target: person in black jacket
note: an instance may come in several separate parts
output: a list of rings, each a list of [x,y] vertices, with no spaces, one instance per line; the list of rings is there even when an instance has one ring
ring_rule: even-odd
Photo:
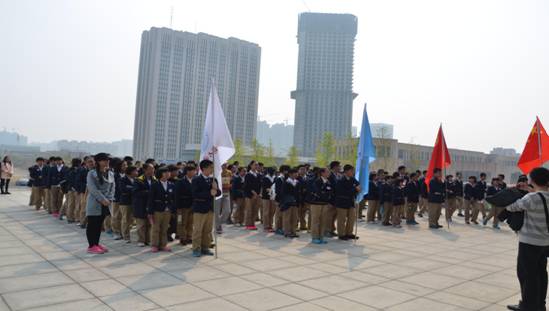
[[[355,204],[356,195],[360,192],[360,184],[354,177],[354,166],[346,164],[343,169],[343,177],[337,181],[334,191],[334,201],[337,211],[337,231],[339,240],[357,239],[359,238],[352,233],[357,219],[357,212]]]
[[[446,192],[446,202],[445,217],[447,222],[452,223],[452,218],[456,209],[457,209],[457,201],[456,196],[454,190],[456,186],[455,185],[454,176],[450,174],[446,176],[445,184]]]
[[[305,165],[300,165],[298,168],[298,178],[297,176],[298,184],[297,211],[298,215],[298,226],[300,231],[307,231],[308,229],[307,219],[308,209],[308,205],[305,200],[307,192],[307,180],[306,178],[307,170]]]
[[[143,174],[136,179],[132,193],[132,200],[133,214],[136,221],[138,238],[138,246],[143,247],[149,245],[151,236],[150,231],[151,226],[149,221],[147,218],[147,205],[151,186],[155,179],[154,175],[155,169],[151,164],[145,164],[142,166]]]
[[[328,207],[333,200],[334,189],[328,179],[330,173],[327,168],[320,168],[318,171],[318,176],[312,184],[312,191],[309,192],[310,199],[309,200],[311,219],[311,226],[312,244],[324,244],[328,243],[324,239],[324,234],[327,222],[326,219]]]
[[[276,168],[272,167],[266,168],[266,174],[262,178],[261,186],[262,192],[261,191],[263,213],[262,211],[263,225],[264,231],[269,233],[274,232],[273,225],[274,215],[276,211],[276,201],[271,197],[272,187],[274,183]]]
[[[441,207],[445,200],[445,184],[442,180],[442,172],[440,168],[435,168],[433,171],[433,176],[429,183],[428,209],[429,215],[429,229],[438,229],[443,227],[439,224],[439,220],[441,215]]]
[[[404,178],[395,176],[394,180],[391,200],[392,202],[392,208],[393,210],[391,220],[393,227],[397,228],[401,228],[401,216],[404,212],[405,206],[405,182]]]
[[[284,235],[283,226],[283,217],[282,212],[280,208],[281,207],[282,193],[283,186],[287,178],[288,173],[291,168],[287,165],[281,165],[279,171],[280,169],[279,175],[275,178],[274,183],[274,193],[271,193],[271,195],[274,195],[275,202],[277,203],[276,209],[274,217],[274,229],[276,234],[280,235]]]
[[[470,176],[467,183],[465,184],[464,189],[464,202],[465,218],[465,222],[466,224],[470,224],[471,211],[473,210],[475,198],[474,200],[474,189],[476,185],[477,181],[477,180],[476,176]]]
[[[45,191],[47,174],[47,170],[44,164],[44,160],[41,156],[36,159],[36,165],[32,166],[29,170],[29,174],[32,181],[32,190],[33,196],[32,194],[33,200],[32,205],[34,205],[36,210],[40,210],[45,199]]]
[[[477,219],[480,211],[484,220],[485,216],[486,218],[486,213],[484,204],[484,200],[486,196],[486,191],[487,187],[486,180],[486,176],[485,172],[480,174],[480,179],[475,185],[473,189],[473,210],[472,215],[471,222],[478,225]]]
[[[213,203],[214,198],[221,195],[221,191],[218,185],[218,181],[212,176],[213,172],[213,162],[209,160],[202,160],[199,165],[201,173],[193,178],[192,183],[192,190],[193,202],[192,207],[193,215],[192,254],[195,258],[204,255],[214,255],[209,249],[211,242],[211,235],[213,227]]]
[[[81,166],[82,162],[80,158],[74,158],[71,162],[71,167],[68,171],[67,176],[67,192],[66,196],[67,200],[67,207],[66,214],[68,223],[74,223],[78,218],[79,220],[79,216],[74,213],[77,212],[77,201],[78,197],[76,189],[77,185],[78,172]]]
[[[258,169],[258,165],[256,161],[251,161],[248,167],[248,172],[245,177],[244,183],[245,205],[245,213],[244,217],[245,219],[246,230],[257,230],[257,227],[255,226],[255,222],[257,218],[260,204],[261,182],[261,176],[257,169]]]
[[[120,180],[120,185],[116,187],[120,190],[119,197],[119,206],[121,217],[121,229],[120,229],[122,237],[127,243],[131,243],[130,236],[130,229],[133,222],[132,195],[133,190],[135,185],[136,178],[138,177],[138,171],[137,167],[133,166],[129,166],[126,170],[124,176]]]
[[[326,236],[333,237],[337,236],[336,230],[337,209],[333,201],[327,210],[327,214]],[[333,189],[335,189],[338,179],[342,178],[341,169],[341,163],[338,161],[332,161],[329,165],[330,169],[330,173],[329,180]],[[335,201],[335,196],[334,199]]]
[[[64,195],[62,189],[63,185],[67,182],[67,178],[68,168],[64,165],[61,157],[55,157],[55,166],[51,167],[48,171],[48,184],[50,191],[52,217],[59,218],[63,202],[63,197]]]
[[[460,217],[464,217],[463,211],[464,205],[463,197],[464,195],[464,184],[462,178],[462,173],[460,172],[456,172],[456,176],[454,182],[453,191],[455,195],[456,199],[456,207],[458,211],[458,216]]]
[[[408,182],[405,187],[405,192],[407,200],[406,217],[406,225],[417,225],[418,223],[415,219],[415,213],[418,208],[419,199],[420,195],[420,188],[418,180],[419,176],[417,172],[411,174]]]
[[[172,251],[167,245],[167,233],[171,217],[176,211],[174,200],[174,185],[170,180],[169,182],[170,173],[167,167],[161,167],[157,172],[157,181],[152,183],[149,196],[148,197],[147,209],[149,221],[151,224],[151,252],[166,251]]]
[[[393,212],[392,197],[392,193],[393,189],[392,185],[393,183],[393,179],[391,175],[387,175],[381,182],[379,186],[380,200],[380,204],[383,210],[382,221],[382,226],[391,226],[390,220]]]
[[[290,169],[288,172],[288,177],[284,183],[283,182],[281,193],[276,195],[281,195],[281,199],[280,208],[282,214],[283,222],[283,226],[284,236],[290,238],[295,238],[299,236],[296,234],[297,222],[297,198],[299,194],[297,175],[298,174],[297,169]]]
[[[423,217],[423,214],[427,211],[428,205],[428,192],[426,180],[427,171],[425,170],[424,170],[421,177],[419,178],[418,183],[420,188],[420,192],[419,207],[418,217]]]
[[[498,216],[500,212],[504,209],[503,207],[499,207],[492,205],[489,213],[488,216],[483,219],[483,225],[486,226],[488,222],[492,217],[494,218],[493,223],[493,228],[496,229],[500,229]],[[486,195],[487,197],[496,195],[498,193],[502,190],[501,185],[499,178],[493,178],[491,182],[491,186],[488,187],[486,191]]]
[[[235,206],[233,210],[233,223],[239,226],[243,226],[244,222],[245,197],[244,192],[244,183],[245,177],[247,173],[246,168],[242,167],[237,167],[237,174],[234,175],[231,182],[231,197],[234,202]]]
[[[79,216],[79,225],[81,229],[85,229],[87,224],[86,210],[87,196],[86,192],[87,190],[87,173],[95,167],[95,162],[93,157],[89,156],[85,156],[84,159],[83,164],[77,173],[75,180],[76,190],[78,198],[77,200],[79,204],[77,206],[75,214]]]
[[[174,234],[177,239],[177,214],[173,213],[171,218],[167,232],[167,236],[168,242],[173,242],[174,240]],[[172,164],[167,166],[167,168],[169,172],[169,176],[168,180],[174,184],[175,185],[179,179],[179,170],[177,166]]]
[[[380,192],[377,181],[377,174],[373,171],[369,176],[369,182],[368,193],[364,196],[367,201],[367,214],[366,219],[367,223],[371,224],[375,224],[377,216],[380,212],[380,198],[379,196]]]
[[[175,202],[177,213],[177,234],[180,241],[179,243],[184,246],[191,243],[192,241],[193,217],[191,207],[193,202],[192,191],[192,180],[196,174],[196,166],[193,164],[187,164],[183,170],[183,174],[179,180],[175,183]]]

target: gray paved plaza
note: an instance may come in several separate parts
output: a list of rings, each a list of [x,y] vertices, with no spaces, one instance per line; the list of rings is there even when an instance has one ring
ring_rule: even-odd
[[[151,254],[147,249],[103,237],[103,242],[111,251],[103,255],[89,255],[85,251],[87,245],[84,230],[52,218],[43,211],[27,206],[29,191],[14,190],[12,196],[0,196],[0,310],[223,310],[297,310],[301,311],[324,310],[505,310],[505,304],[518,302],[519,290],[515,274],[517,239],[514,233],[505,228],[496,232],[489,226],[464,226],[462,217],[449,230],[432,231],[427,229],[424,219],[417,228],[394,229],[360,223],[358,244],[334,240],[324,246],[311,246],[308,233],[295,241],[258,232],[251,233],[229,226],[219,241],[219,259],[191,257],[189,247],[173,246],[173,253]]]

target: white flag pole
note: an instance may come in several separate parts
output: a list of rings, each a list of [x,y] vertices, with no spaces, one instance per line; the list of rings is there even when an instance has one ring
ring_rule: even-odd
[[[216,191],[219,186],[215,178],[216,174],[215,173],[215,158],[216,150],[215,141],[213,135],[215,135],[214,126],[214,113],[213,104],[214,102],[212,97],[210,108],[211,108],[211,122],[212,132],[211,130],[212,135],[211,140],[212,138],[212,151],[213,173],[213,179],[216,183]],[[216,196],[213,196],[213,200],[214,216],[213,222],[214,226],[213,226],[214,245],[214,249],[215,259],[218,259],[218,247],[216,222],[217,216],[215,212]],[[210,95],[213,97],[214,93],[214,87],[215,83],[212,77],[212,83]]]

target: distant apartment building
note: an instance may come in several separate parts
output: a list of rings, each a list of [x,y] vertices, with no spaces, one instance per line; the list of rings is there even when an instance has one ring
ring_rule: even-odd
[[[300,155],[307,157],[314,156],[318,143],[326,132],[331,132],[336,139],[345,138],[351,136],[352,116],[352,103],[357,94],[353,92],[353,76],[354,44],[357,31],[357,18],[352,14],[301,13],[299,17],[297,38],[299,47],[296,91],[291,91],[291,98],[295,100],[294,145],[298,148]]]
[[[394,128],[392,124],[380,123],[371,123],[370,126],[372,137],[377,138],[383,138],[392,139],[394,135]]]
[[[293,143],[293,138],[294,126],[281,123],[270,124],[265,121],[257,121],[257,141],[264,146],[268,147],[271,142],[276,155],[282,156],[286,156],[288,154],[289,150]]]
[[[201,142],[208,98],[213,79],[215,81],[218,93],[233,140],[239,139],[246,145],[250,144],[256,133],[261,48],[257,44],[234,38],[225,39],[202,33],[197,34],[164,28],[153,28],[142,33],[135,116],[133,149],[134,155],[138,160],[153,157],[162,161],[171,161],[188,159],[193,157]]]

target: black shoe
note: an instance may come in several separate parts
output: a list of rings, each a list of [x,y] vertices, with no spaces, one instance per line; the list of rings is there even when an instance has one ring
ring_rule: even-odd
[[[422,213],[418,213],[418,217],[422,218],[423,216],[423,214]]]
[[[350,239],[346,236],[341,236],[337,238],[340,240],[346,241]]]
[[[460,213],[458,213],[459,218],[460,217],[464,217],[464,214]]]
[[[59,220],[63,220],[63,214],[60,214],[59,216]]]
[[[81,224],[80,227],[82,229],[86,229],[86,224]]]
[[[520,305],[507,305],[507,309],[515,311],[521,311]]]
[[[441,225],[437,225],[438,228],[443,228],[443,226]]]
[[[167,239],[168,242],[173,242],[174,240],[172,236],[170,235]]]
[[[360,237],[353,235],[355,234],[352,234],[345,236],[349,239],[354,240],[358,240],[359,238]]]
[[[4,193],[10,195],[11,193],[7,191]]]
[[[393,225],[389,222],[381,224],[384,226],[391,226]]]
[[[429,225],[429,228],[432,229],[439,229],[439,226],[437,225]]]

